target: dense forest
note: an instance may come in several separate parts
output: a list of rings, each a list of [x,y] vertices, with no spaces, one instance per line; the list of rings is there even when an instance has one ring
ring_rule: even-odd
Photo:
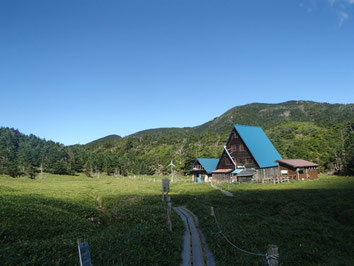
[[[319,163],[321,171],[329,171],[347,175],[354,175],[354,105],[331,104],[299,101],[292,101],[279,104],[251,104],[232,108],[222,115],[202,125],[191,128],[168,128],[145,130],[123,138],[116,135],[111,135],[84,145],[66,146],[31,135],[27,136],[15,129],[0,127],[0,174],[5,174],[16,177],[25,175],[34,178],[44,172],[59,174],[74,174],[84,172],[91,177],[99,177],[102,172],[112,175],[145,174],[167,174],[169,170],[168,165],[172,159],[176,166],[175,170],[181,174],[187,174],[196,157],[219,157],[231,131],[233,124],[244,124],[261,126],[284,158],[301,158]]]

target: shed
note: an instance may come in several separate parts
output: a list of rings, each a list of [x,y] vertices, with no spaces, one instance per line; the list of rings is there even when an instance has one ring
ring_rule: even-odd
[[[318,169],[319,165],[315,163],[301,159],[283,159],[281,160],[276,160],[279,164],[279,173],[281,177],[288,177],[291,179],[301,180],[308,179],[313,179],[318,178]]]
[[[237,174],[237,178],[239,182],[251,182],[254,175],[255,175],[256,171],[254,168],[247,168],[249,169],[244,169]]]

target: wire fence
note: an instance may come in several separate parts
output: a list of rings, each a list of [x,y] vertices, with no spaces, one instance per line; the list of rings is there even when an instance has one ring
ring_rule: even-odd
[[[134,175],[132,176],[123,177],[123,179],[127,179],[140,180],[148,182],[160,182],[160,184],[165,177],[166,179],[166,176],[158,176],[154,178],[151,177],[139,176]],[[173,177],[173,183],[184,182],[186,182],[191,183],[192,181],[188,178],[190,177],[180,176],[177,176]],[[170,179],[172,180],[171,177],[167,177]],[[120,178],[122,177],[117,177]]]
[[[249,255],[251,255],[265,257],[268,265],[270,266],[272,265],[270,261],[270,259],[278,260],[280,256],[266,253],[257,253],[248,251],[243,249],[239,247],[229,240],[225,234],[223,232],[215,214],[214,208],[212,206],[211,209],[211,214],[214,218],[219,231],[218,234],[220,234],[225,240],[228,243],[233,247],[239,251]]]

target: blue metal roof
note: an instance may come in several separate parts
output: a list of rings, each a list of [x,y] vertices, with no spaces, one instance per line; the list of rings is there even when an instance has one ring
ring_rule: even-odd
[[[261,168],[268,167],[278,166],[278,163],[274,162],[277,160],[281,160],[282,158],[281,156],[267,136],[261,127],[254,126],[238,125],[236,123],[235,128],[243,140],[256,161]]]
[[[237,169],[232,172],[233,174],[237,174],[243,171],[244,169],[245,168],[241,168]]]
[[[219,159],[213,158],[197,158],[197,159],[203,167],[207,172],[207,173],[211,173],[216,170],[217,165],[219,161]]]

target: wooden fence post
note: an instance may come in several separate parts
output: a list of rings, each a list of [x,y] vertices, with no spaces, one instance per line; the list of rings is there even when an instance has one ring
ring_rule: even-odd
[[[274,245],[268,245],[267,253],[269,261],[269,265],[272,266],[278,266],[279,264],[278,259],[279,261],[279,255],[278,246]]]
[[[167,223],[169,231],[172,231],[171,213],[172,204],[171,203],[171,198],[168,194],[166,197],[167,207]]]
[[[164,201],[164,194],[165,192],[167,197],[169,190],[170,192],[169,184],[170,180],[168,178],[164,178],[162,181],[162,201]]]

